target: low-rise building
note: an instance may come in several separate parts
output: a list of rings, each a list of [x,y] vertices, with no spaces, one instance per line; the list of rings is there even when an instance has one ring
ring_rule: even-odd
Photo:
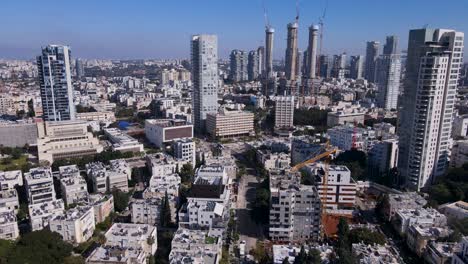
[[[23,175],[21,171],[20,170],[17,170],[13,171],[0,171],[0,190],[6,190],[15,189],[15,186],[23,186]]]
[[[35,204],[39,203],[48,202],[55,200],[56,194],[54,189],[52,172],[50,168],[42,167],[32,169],[27,173],[25,173],[25,186],[27,194],[29,204]]]
[[[93,206],[94,210],[95,222],[97,224],[102,222],[115,210],[114,207],[114,199],[112,194],[109,194],[105,195],[97,193],[98,194],[93,194],[89,195],[88,200],[88,205]]]
[[[467,264],[468,262],[468,236],[464,236],[466,237],[463,237],[458,246],[458,247],[457,251],[456,249],[453,255],[451,264]]]
[[[375,143],[371,148],[368,153],[368,167],[369,177],[375,181],[381,182],[379,180],[385,177],[390,177],[390,170],[397,167],[398,163],[398,139],[387,139]],[[391,179],[390,183],[391,182],[396,183],[398,179]]]
[[[312,157],[317,154],[317,152],[322,150],[323,146],[319,143],[313,141],[313,139],[309,138],[302,138],[296,137],[291,140],[291,162],[294,166],[295,165],[304,161],[311,158]]]
[[[179,194],[179,188],[181,183],[181,179],[179,175],[174,173],[163,176],[152,176],[149,182],[149,186],[145,190],[143,194],[143,198],[163,198],[165,195],[167,193],[170,200],[176,199]]]
[[[157,231],[156,227],[146,224],[122,223],[114,223],[109,230],[105,233],[106,241],[105,245],[114,246],[120,246],[120,247],[141,249],[149,255],[154,255],[156,251],[157,247]]]
[[[138,264],[147,264],[150,256],[140,248],[127,247],[104,245],[95,249],[86,260],[86,264]]]
[[[217,202],[213,201],[197,199],[189,199],[189,201],[184,205],[179,214],[179,226],[194,229],[201,229],[206,228],[210,229],[217,228],[224,228],[227,221],[227,217],[230,215],[225,212],[228,211],[221,202]]]
[[[222,242],[222,237],[212,233],[207,230],[195,230],[183,228],[180,227],[175,233],[171,245],[171,251],[169,255],[169,261],[174,264],[191,263],[218,264],[221,258]]]
[[[41,230],[49,225],[49,222],[53,217],[63,215],[65,208],[64,203],[62,199],[58,199],[53,201],[36,204],[29,204],[29,214],[31,229],[33,231]]]
[[[108,129],[104,129],[104,132],[112,144],[112,151],[131,152],[143,152],[144,149],[143,144],[139,143],[138,141],[117,128],[106,128]]]
[[[286,258],[290,263],[294,263],[296,257],[301,250],[301,245],[284,245],[278,244],[272,246],[273,256],[273,264],[282,264]],[[319,251],[322,260],[328,259],[329,255],[333,252],[333,247],[326,244],[322,245],[319,245],[312,248]],[[307,254],[312,247],[305,245],[304,249]]]
[[[275,153],[267,149],[258,149],[257,152],[257,160],[266,170],[277,169],[285,169],[290,167],[291,157],[289,154],[280,152],[279,153]]]
[[[397,210],[393,224],[395,228],[401,236],[407,235],[408,230],[411,226],[416,225],[423,227],[447,227],[447,220],[446,216],[440,213],[436,210],[432,208],[421,208],[419,209],[401,209]]]
[[[99,121],[105,123],[111,123],[116,121],[115,115],[114,112],[108,111],[99,111],[94,112],[90,112],[76,113],[76,120],[91,121]]]
[[[0,145],[8,147],[23,147],[26,145],[34,146],[37,145],[38,131],[38,124],[30,120],[6,121],[0,120]],[[41,122],[39,125],[43,125]]]
[[[399,209],[414,209],[414,210],[422,208],[428,203],[422,196],[415,192],[406,192],[404,193],[390,194],[386,194],[383,206],[383,212],[382,212],[384,216],[387,221],[392,221],[395,217],[396,214]]]
[[[354,256],[358,259],[358,263],[363,264],[374,264],[378,263],[395,264],[403,263],[398,253],[394,248],[389,245],[379,245],[375,244],[373,245],[369,245],[362,243],[352,244],[352,252]]]
[[[358,106],[346,106],[348,107],[338,108],[333,111],[327,113],[327,126],[331,127],[339,125],[348,124],[364,124],[364,120],[366,112],[363,108],[361,108]]]
[[[86,169],[88,178],[91,180],[93,187],[93,191],[103,193],[107,191],[108,189],[106,168],[104,164],[100,162],[94,162],[92,163],[86,164]]]
[[[226,109],[222,108],[218,113],[208,113],[206,117],[206,128],[207,132],[211,137],[216,138],[223,138],[243,136],[254,135],[254,114],[250,112],[240,111],[230,111]]]
[[[164,176],[168,174],[171,174],[176,173],[178,167],[180,169],[182,165],[180,164],[171,157],[163,153],[154,153],[156,154],[151,154],[146,156],[146,163],[148,168],[151,172],[152,177],[153,176]]]
[[[79,202],[85,200],[89,194],[87,188],[87,184],[85,180],[79,173],[79,170],[78,172],[67,176],[62,176],[60,179],[60,183],[62,196],[66,204],[68,205]]]
[[[321,204],[319,195],[315,186],[307,186],[301,184],[300,175],[297,173],[292,173],[285,171],[270,171],[270,199],[269,236],[272,241],[299,241],[318,240],[320,236],[320,231],[321,223],[320,218]]]
[[[128,167],[115,166],[106,167],[103,163],[99,162],[94,162],[86,165],[87,174],[93,184],[94,191],[102,193],[111,191],[115,188],[124,192],[128,192]]]
[[[86,121],[59,121],[57,122],[45,122],[45,126],[43,130],[39,129],[39,133],[37,142],[38,154],[38,159],[41,161],[48,161],[51,165],[56,160],[66,158],[81,157],[85,155],[93,155],[103,151],[103,146],[100,144],[98,139],[90,132],[88,132]]]
[[[110,170],[113,171],[118,172],[119,174],[123,174],[122,173],[126,175],[128,180],[131,180],[132,173],[132,169],[129,165],[127,161],[124,159],[118,159],[114,160],[111,160],[109,161],[110,165]]]
[[[51,231],[59,233],[63,238],[63,240],[73,243],[78,244],[86,241],[91,238],[94,232],[95,228],[95,223],[94,210],[92,206],[77,206],[77,207],[67,210],[64,215],[59,215],[52,218],[49,223],[49,227]]]
[[[172,145],[174,156],[176,159],[184,161],[191,164],[194,168],[196,164],[195,149],[195,142],[191,139],[181,139],[179,140],[175,140]]]
[[[423,256],[426,263],[433,264],[446,264],[451,263],[452,256],[453,256],[456,244],[456,243],[443,242],[429,241],[427,245]]]
[[[424,252],[425,252],[427,243],[432,240],[438,240],[436,239],[447,237],[451,232],[446,228],[427,226],[413,225],[408,228],[408,232],[406,234],[406,240],[408,248],[415,253],[420,257],[422,257]]]
[[[162,202],[162,198],[149,198],[145,199],[133,199],[130,204],[131,212],[131,219],[132,223],[145,224],[153,225],[154,226],[159,225],[160,221],[160,213]],[[174,217],[175,215],[171,213],[171,216]]]
[[[468,218],[468,203],[463,201],[458,201],[453,203],[449,203],[439,206],[438,210],[447,216],[447,217],[452,218],[460,219],[460,220]]]
[[[0,191],[0,211],[3,210],[12,211],[18,214],[19,206],[18,192],[14,189],[10,189],[12,190],[8,190]]]
[[[163,143],[168,143],[176,140],[193,137],[193,125],[184,120],[176,119],[146,119],[145,122],[145,134],[147,139],[158,147],[163,147]]]
[[[16,213],[13,211],[8,210],[4,211],[2,211],[4,210],[0,211],[0,239],[9,240],[15,240],[19,237],[19,233],[18,224],[16,218]]]
[[[375,140],[376,140],[375,133],[372,129],[368,129],[357,127],[351,125],[342,125],[334,127],[328,130],[327,134],[330,140],[330,144],[344,151],[350,150],[353,148],[367,152],[372,147]]]

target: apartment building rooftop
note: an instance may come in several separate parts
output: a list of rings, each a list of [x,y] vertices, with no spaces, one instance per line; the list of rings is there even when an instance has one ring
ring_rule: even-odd
[[[357,244],[352,244],[352,250],[355,256],[360,259],[360,263],[380,263],[395,264],[402,263],[398,253],[395,249],[390,246],[386,245],[367,245],[363,243]]]
[[[16,213],[13,211],[1,211],[0,214],[0,224],[15,223],[16,221]]]
[[[144,121],[146,122],[153,125],[157,125],[157,126],[166,128],[167,127],[174,127],[187,125],[191,125],[186,120],[180,119],[148,119]]]
[[[155,231],[156,227],[146,224],[122,223],[114,223],[111,227],[106,233],[105,235],[108,241],[115,241],[124,239],[128,241],[133,240],[146,240]]]
[[[59,167],[59,171],[61,178],[66,177],[75,176],[80,174],[80,171],[77,165],[69,165],[67,166],[63,166]]]
[[[141,248],[125,247],[118,246],[112,245],[102,245],[104,246],[97,247],[91,254],[87,259],[86,263],[100,263],[98,264],[107,263],[117,263],[121,264],[128,263],[143,263],[146,259],[147,255]]]
[[[59,210],[64,210],[65,207],[62,199],[58,199],[56,200],[42,203],[34,204],[30,204],[29,207],[29,213],[31,218],[35,218],[43,216],[47,216]]]
[[[16,170],[14,171],[0,171],[0,182],[10,181],[22,178],[22,173],[20,170]]]
[[[66,211],[65,214],[57,216],[54,217],[53,220],[59,220],[74,221],[81,218],[84,215],[91,209],[92,211],[92,206],[79,206],[75,207]]]
[[[48,179],[52,180],[52,172],[50,168],[40,167],[38,168],[33,168],[27,173],[25,173],[25,177],[26,181],[31,182],[35,182],[33,181],[44,179]]]

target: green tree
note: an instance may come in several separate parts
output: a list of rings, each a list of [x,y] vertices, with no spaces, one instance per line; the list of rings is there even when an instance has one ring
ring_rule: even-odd
[[[7,263],[8,256],[13,249],[14,249],[15,245],[14,241],[8,240],[1,240],[0,238],[0,263]]]
[[[254,258],[258,263],[263,264],[267,264],[271,263],[271,258],[268,254],[264,244],[260,241],[257,241],[256,246],[256,247],[249,252]]]
[[[315,248],[313,248],[309,250],[307,257],[307,263],[310,264],[321,264],[322,260],[321,258],[321,254],[319,250]]]
[[[282,264],[290,264],[289,259],[288,261],[288,257],[285,257],[283,261],[282,260]]]
[[[381,245],[385,244],[386,240],[384,235],[381,233],[372,231],[366,228],[357,228],[350,231],[349,230],[348,239],[350,244],[359,243],[361,242],[367,244],[377,244]]]
[[[17,244],[11,252],[8,258],[8,263],[17,264],[32,264],[37,263],[60,264],[64,263],[64,259],[70,255],[72,251],[72,245],[64,242],[61,236],[57,233],[44,229],[44,230],[28,233],[21,237]]]
[[[180,175],[182,183],[187,183],[192,181],[194,175],[194,171],[193,167],[191,163],[187,163],[183,165],[180,171]]]
[[[112,194],[114,198],[114,207],[117,212],[121,212],[125,210],[128,206],[129,202],[129,194],[121,191],[121,190],[115,188],[112,190]]]
[[[81,256],[69,256],[64,259],[63,264],[84,264],[85,262],[84,258]]]
[[[301,246],[301,248],[299,254],[296,256],[294,261],[293,264],[306,264],[307,262],[307,254],[304,247],[305,246]]]

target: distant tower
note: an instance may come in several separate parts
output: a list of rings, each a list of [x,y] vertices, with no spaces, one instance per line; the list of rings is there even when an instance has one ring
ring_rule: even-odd
[[[257,80],[259,76],[259,70],[260,66],[259,65],[260,63],[259,54],[257,50],[253,50],[249,52],[248,57],[247,71],[248,75],[248,80],[251,81]]]
[[[265,69],[265,50],[264,46],[259,46],[257,50],[258,56],[258,72],[261,76],[264,73]]]
[[[68,46],[58,45],[49,45],[42,49],[42,55],[37,57],[38,74],[39,76],[41,97],[43,112],[43,117],[45,121],[50,121],[75,120],[75,107],[73,99],[73,88],[71,79],[71,60],[70,49]]]
[[[453,30],[443,29],[432,29],[424,28],[420,29],[410,30],[408,44],[404,87],[399,110],[399,154],[398,167],[401,174],[406,180],[406,187],[415,190],[430,186],[439,177],[443,175],[446,171],[451,153],[451,137],[453,114],[456,99],[459,74],[462,63],[464,34]]]
[[[296,78],[296,64],[298,48],[297,49],[298,33],[298,25],[295,21],[294,23],[289,23],[287,27],[288,34],[287,39],[287,45],[285,57],[285,69],[286,79],[289,80],[295,80]]]
[[[335,78],[343,79],[345,78],[346,64],[346,53],[342,53],[342,54],[334,56],[333,61],[332,76]]]
[[[247,65],[248,67],[248,56],[246,52],[241,50],[233,50],[230,55],[230,80],[234,81],[235,82],[239,82],[246,81],[248,78]]]
[[[384,45],[383,51],[383,55],[386,55],[397,54],[398,38],[397,36],[393,35],[391,36],[387,36],[386,38],[386,42]]]
[[[313,25],[309,27],[309,39],[307,55],[307,78],[311,79],[316,77],[317,51],[317,42],[319,26]]]
[[[75,65],[76,75],[77,79],[80,79],[85,76],[85,72],[83,62],[81,59],[76,59],[75,61]]]
[[[217,112],[218,108],[218,66],[217,43],[217,35],[193,35],[191,41],[191,54],[192,74],[191,74],[193,83],[192,100],[193,108],[192,113],[193,115],[192,119],[194,124],[194,128],[197,133],[203,133],[205,130],[205,122],[207,113]]]
[[[363,60],[364,60],[363,56],[359,55],[355,56],[351,56],[350,67],[350,77],[353,79],[362,79],[363,77]]]
[[[366,54],[365,71],[365,79],[369,81],[370,82],[375,82],[376,66],[376,61],[378,57],[378,54],[380,43],[376,41],[371,41],[367,42]]]
[[[265,36],[265,78],[268,79],[273,77],[273,50],[274,34],[275,30],[271,27],[268,26],[265,31],[266,35]]]

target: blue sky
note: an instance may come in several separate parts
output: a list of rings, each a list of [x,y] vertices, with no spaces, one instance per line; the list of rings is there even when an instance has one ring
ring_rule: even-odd
[[[219,41],[219,56],[226,58],[230,51],[235,48],[249,50],[263,44],[264,40],[264,22],[262,0],[119,0],[81,0],[77,1],[57,0],[2,0],[0,7],[0,58],[32,58],[40,52],[40,47],[52,43],[71,45],[73,56],[87,58],[120,58],[124,59],[159,58],[183,58],[189,56],[189,39],[192,34],[205,33],[217,34]],[[328,0],[328,9],[325,20],[324,53],[335,54],[347,51],[348,54],[364,54],[366,40],[378,40],[383,42],[386,35],[394,34],[400,37],[400,49],[406,49],[408,29],[419,28],[426,24],[434,28],[451,28],[468,33],[468,0]],[[274,53],[276,58],[283,58],[286,42],[286,24],[294,19],[296,13],[295,0],[264,0],[272,26],[276,29]],[[307,28],[310,24],[317,22],[323,11],[327,0],[299,0],[300,14],[299,47],[302,51],[306,48]]]

